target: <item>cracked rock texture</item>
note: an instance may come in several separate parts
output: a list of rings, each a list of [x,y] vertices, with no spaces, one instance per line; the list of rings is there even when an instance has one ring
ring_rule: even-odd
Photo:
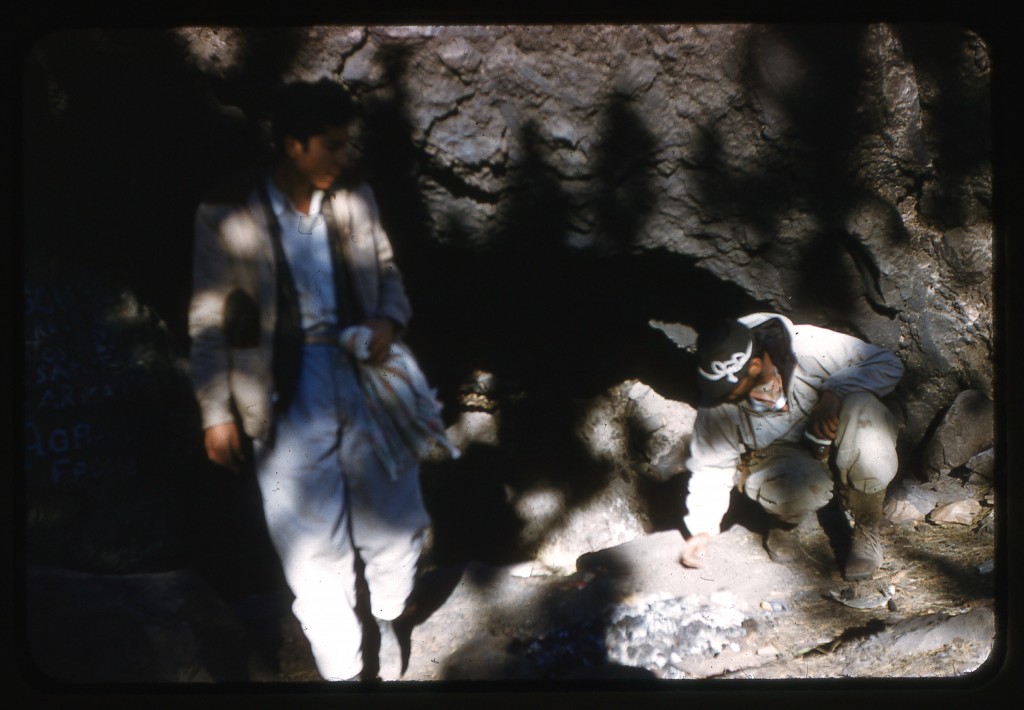
[[[413,27],[319,28],[293,33],[297,48],[285,75],[310,79],[325,75],[345,80],[362,96],[370,116],[398,115],[406,129],[409,177],[420,199],[422,234],[439,243],[486,250],[502,240],[548,239],[544,247],[577,256],[667,253],[686,256],[689,265],[737,287],[759,303],[800,319],[844,329],[898,351],[910,372],[903,389],[908,441],[918,442],[931,421],[966,386],[992,394],[992,236],[989,113],[990,50],[980,38],[964,30],[872,24],[859,26],[712,25]],[[185,30],[178,32],[198,69],[232,82],[242,70],[229,59],[238,52],[237,30]],[[675,321],[698,322],[693,303],[675,303]],[[369,124],[365,147],[372,159],[384,130]],[[546,223],[528,229],[523,210]],[[728,311],[721,304],[705,303],[709,312]]]
[[[678,522],[682,466],[696,401],[685,335],[710,318],[764,309],[850,333],[895,350],[908,369],[896,396],[905,416],[901,462],[918,453],[931,480],[959,470],[993,478],[996,323],[994,313],[990,46],[966,28],[941,25],[644,25],[300,27],[288,29],[230,27],[57,31],[35,43],[26,61],[25,186],[27,416],[29,492],[82,506],[80,490],[106,492],[102,462],[124,463],[117,431],[140,429],[139,481],[154,487],[152,471],[182,470],[189,523],[177,548],[159,534],[135,534],[125,551],[48,499],[32,498],[34,544],[76,536],[88,550],[52,544],[38,559],[86,571],[153,571],[169,559],[206,554],[204,573],[232,598],[280,581],[269,566],[256,501],[244,479],[224,482],[205,468],[188,387],[177,374],[186,349],[192,219],[199,200],[235,196],[267,156],[267,107],[280,80],[331,77],[349,84],[365,111],[354,138],[355,163],[374,188],[416,311],[407,339],[440,394],[465,456],[425,466],[424,495],[434,502],[435,546],[469,559],[533,560],[563,572],[584,552],[605,549]],[[75,300],[77,321],[31,309],[70,283],[85,283],[98,293],[129,293],[147,317],[145,329],[124,318],[91,326],[100,297]],[[105,379],[140,371],[157,384],[130,397],[70,378],[96,371]],[[167,507],[166,497],[154,488],[134,497],[137,515]],[[101,396],[113,418],[103,425],[83,398]],[[157,385],[174,394],[165,410],[146,406]],[[459,401],[458,391],[477,381],[476,404]],[[123,520],[115,503],[88,518]],[[159,416],[122,414],[122,401]],[[127,338],[104,351],[108,329]],[[141,366],[148,351],[165,379]],[[86,349],[68,350],[79,334]]]
[[[191,188],[212,189],[258,163],[269,95],[278,80],[330,77],[346,82],[364,103],[366,122],[356,139],[364,171],[376,189],[387,226],[410,274],[410,286],[419,308],[424,330],[469,291],[487,306],[511,293],[485,295],[482,270],[511,269],[493,288],[530,286],[537,298],[566,299],[557,282],[571,269],[570,286],[599,305],[602,287],[636,319],[691,323],[757,306],[856,334],[897,351],[909,368],[902,390],[908,447],[918,444],[937,413],[969,387],[992,396],[994,332],[990,99],[991,51],[982,38],[960,27],[876,24],[554,25],[303,27],[281,30],[236,27],[58,33],[36,46],[32,67],[42,78],[37,99],[50,120],[83,127],[97,120],[96,146],[108,145],[101,132],[124,128],[102,113],[166,123],[167,169],[197,176]],[[565,332],[586,342],[595,326],[571,302],[537,312],[541,317],[578,319]],[[499,305],[450,322],[451,333],[506,317]],[[172,284],[151,256],[141,264]],[[451,283],[435,284],[438,270],[451,275]],[[172,257],[187,269],[187,248]],[[179,245],[188,222],[174,226]],[[643,260],[659,260],[663,274]],[[119,257],[132,264],[128,246]]]

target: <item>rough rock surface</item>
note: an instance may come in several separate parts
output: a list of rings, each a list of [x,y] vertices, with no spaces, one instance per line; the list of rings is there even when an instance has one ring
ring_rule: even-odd
[[[992,449],[994,442],[994,406],[992,400],[982,392],[969,390],[959,394],[949,409],[943,416],[939,425],[928,441],[923,456],[924,475],[932,479],[945,475],[958,468],[965,467],[971,472],[990,470],[990,463],[984,454]]]
[[[898,351],[910,374],[902,389],[909,442],[917,443],[938,412],[967,387],[993,395],[991,50],[982,38],[963,27],[873,24],[552,25],[305,27],[277,31],[222,27],[57,34],[36,46],[30,66],[40,120],[30,124],[30,148],[65,154],[91,132],[97,146],[128,119],[155,128],[167,123],[165,164],[198,176],[177,217],[134,242],[131,218],[111,228],[100,210],[78,216],[80,228],[106,226],[112,245],[92,257],[80,247],[55,250],[71,259],[109,257],[171,290],[155,297],[178,305],[167,264],[188,268],[186,234],[198,187],[207,191],[259,164],[268,96],[278,79],[331,77],[347,82],[365,104],[366,123],[357,140],[365,173],[375,187],[399,253],[425,273],[408,275],[425,333],[473,331],[486,311],[503,323],[490,300],[507,297],[506,276],[481,283],[466,267],[530,268],[538,297],[566,297],[552,281],[573,268],[586,297],[631,302],[641,323],[652,317],[689,324],[755,304],[807,321],[847,330]],[[82,150],[63,174],[29,174],[41,197],[63,191],[52,184],[104,163]],[[595,343],[582,300],[536,312],[578,326],[574,336]],[[166,66],[161,82],[147,83],[134,66]],[[54,243],[48,215],[37,224],[39,247]],[[171,262],[145,252],[157,243],[175,244]],[[126,104],[125,84],[154,99]],[[452,277],[440,285],[430,276],[443,268]],[[701,280],[699,308],[687,289]],[[467,286],[478,304],[464,303]]]
[[[661,396],[649,386],[637,380],[629,380],[612,389],[606,396],[596,399],[578,432],[593,456],[622,464],[656,480],[666,480],[683,472],[696,410],[684,402],[673,401]]]
[[[894,635],[917,632],[890,615],[943,613],[920,623],[955,629],[969,616],[971,631],[930,644],[930,665],[892,657],[866,645],[849,668],[867,674],[952,675],[980,665],[988,651],[986,612],[967,612],[991,597],[992,522],[1003,472],[993,442],[994,321],[989,46],[970,30],[942,25],[717,25],[231,28],[59,31],[35,44],[26,66],[26,362],[24,452],[30,563],[74,570],[34,576],[32,630],[57,674],[202,680],[238,677],[252,654],[234,647],[239,627],[187,570],[196,570],[280,659],[268,672],[286,680],[316,680],[274,567],[251,478],[225,479],[202,462],[197,417],[182,373],[192,217],[197,201],[242,185],[265,154],[266,100],[279,79],[331,76],[347,82],[362,100],[366,119],[356,137],[359,166],[377,193],[417,314],[408,340],[441,392],[463,458],[427,462],[422,482],[434,521],[431,556],[442,599],[422,604],[409,680],[493,677],[657,676],[673,650],[652,647],[642,668],[624,665],[628,649],[587,669],[596,648],[625,638],[626,608],[708,610],[725,584],[758,616],[759,630],[696,665],[675,649],[689,675],[768,677],[837,674],[835,650],[856,651],[842,632],[861,626],[864,612],[836,604],[804,576],[765,561],[757,533],[734,526],[712,568],[684,575],[671,558],[685,480],[682,468],[694,400],[686,345],[672,337],[710,317],[763,308],[858,335],[896,351],[908,368],[898,394],[907,424],[900,441],[905,468],[921,450],[926,482],[902,473],[886,507],[900,555],[883,571],[899,611],[872,610]],[[140,666],[87,652],[107,632],[88,618],[122,621]],[[77,655],[61,655],[52,610],[86,613],[70,620]],[[834,551],[818,536],[807,564],[835,578]],[[170,574],[165,591],[121,574]],[[138,640],[157,628],[169,655]],[[146,145],[150,172],[140,181],[137,145]],[[608,551],[602,573],[579,570]],[[940,527],[941,510],[969,510]],[[210,665],[186,655],[217,649]],[[616,577],[609,556],[634,571]],[[111,575],[86,582],[73,574]]]
[[[990,138],[987,121],[991,56],[983,40],[972,33],[875,25],[855,26],[662,25],[606,26],[381,27],[308,30],[286,76],[308,78],[331,75],[349,82],[363,97],[373,117],[392,111],[404,122],[426,233],[442,244],[490,249],[506,239],[529,239],[543,247],[580,255],[675,254],[782,313],[849,330],[899,352],[913,376],[904,393],[910,439],[920,438],[937,409],[949,405],[964,382],[991,395],[993,342]],[[181,30],[197,66],[231,79],[232,32]],[[951,103],[973,110],[978,124],[954,135],[966,120]],[[691,322],[700,318],[679,304],[674,319]],[[374,158],[374,141],[386,138],[367,135],[366,150]],[[532,214],[547,224],[530,224],[523,215]]]

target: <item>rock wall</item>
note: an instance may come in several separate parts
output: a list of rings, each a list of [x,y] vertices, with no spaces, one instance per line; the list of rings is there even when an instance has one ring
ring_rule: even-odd
[[[515,252],[579,262],[606,256],[628,263],[640,255],[679,257],[673,276],[681,282],[702,271],[760,304],[796,318],[852,332],[898,351],[910,370],[902,394],[907,410],[909,440],[918,441],[933,418],[966,385],[991,393],[993,376],[991,158],[989,123],[990,54],[982,38],[956,27],[705,25],[313,28],[292,34],[296,48],[282,76],[300,78],[331,76],[346,81],[364,98],[369,118],[363,145],[368,170],[392,211],[416,211],[414,217],[392,217],[400,240],[430,240],[448,260],[465,250]],[[239,31],[181,30],[178,35],[197,69],[230,85],[242,72]],[[659,309],[670,320],[692,323],[745,306],[713,286],[695,294],[667,285]],[[642,310],[654,296],[618,291]],[[658,284],[628,283],[636,293]]]
[[[899,394],[908,421],[901,444],[912,452],[962,390],[993,396],[995,345],[990,110],[991,50],[980,36],[953,25],[717,25],[230,28],[62,31],[38,41],[28,59],[26,88],[26,269],[32,283],[51,288],[83,270],[116,293],[126,288],[170,328],[178,358],[184,351],[192,214],[199,199],[237,192],[266,156],[266,107],[280,80],[329,76],[346,82],[361,99],[366,117],[355,139],[358,162],[376,192],[417,312],[409,340],[442,395],[450,421],[466,411],[459,394],[481,371],[494,383],[507,423],[487,432],[489,450],[477,462],[492,478],[478,476],[472,455],[455,466],[453,479],[507,507],[509,531],[526,532],[533,550],[566,518],[549,501],[584,509],[602,496],[604,475],[635,491],[638,471],[670,476],[679,459],[643,407],[693,404],[690,357],[650,321],[696,327],[709,318],[763,308],[858,335],[895,350],[908,366]],[[542,459],[555,446],[575,447],[600,474],[576,487],[561,460],[525,483],[509,469],[513,442]],[[629,436],[654,433],[654,451],[632,444],[607,460],[599,442],[579,430],[605,409]],[[543,420],[517,433],[505,424],[533,416]],[[26,415],[35,424],[40,403],[31,389]],[[48,432],[75,422],[45,421]]]

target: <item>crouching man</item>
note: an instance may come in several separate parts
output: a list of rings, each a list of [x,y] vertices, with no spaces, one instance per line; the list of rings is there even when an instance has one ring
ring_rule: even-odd
[[[879,532],[886,489],[897,473],[896,440],[899,422],[880,399],[894,390],[903,373],[903,365],[892,352],[844,334],[809,325],[795,325],[783,315],[759,313],[720,322],[700,332],[697,343],[698,383],[703,396],[694,426],[687,467],[691,474],[684,523],[689,533],[680,561],[684,566],[699,567],[729,505],[731,490],[734,486],[769,512],[773,522],[764,543],[773,560],[782,562],[792,560],[796,549],[793,530],[831,500],[835,485],[855,524],[850,552],[845,562],[844,575],[847,580],[869,579],[884,561]]]

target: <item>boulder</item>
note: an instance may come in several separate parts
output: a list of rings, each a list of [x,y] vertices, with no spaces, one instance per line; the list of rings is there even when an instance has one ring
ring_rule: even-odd
[[[629,380],[610,389],[607,393],[592,400],[576,431],[578,437],[592,457],[607,464],[613,472],[605,486],[584,503],[568,506],[552,490],[521,497],[516,506],[523,518],[540,524],[545,533],[536,553],[536,559],[551,568],[567,574],[575,570],[577,558],[587,553],[618,546],[651,531],[654,526],[650,489],[643,479],[663,483],[680,475],[685,471],[685,458],[696,412],[690,405],[664,398],[647,385],[637,380]]]
[[[517,509],[525,520],[529,520],[526,531],[529,539],[538,541],[533,557],[548,570],[561,574],[572,574],[576,569],[576,559],[586,553],[620,545],[643,535],[647,518],[644,502],[636,489],[635,476],[616,476],[594,496],[583,503],[571,507],[560,505],[560,500],[554,495],[528,495],[517,501]]]
[[[946,412],[925,446],[923,457],[924,474],[930,481],[948,474],[953,470],[965,466],[972,472],[977,470],[982,475],[992,470],[990,454],[994,439],[994,406],[992,400],[983,392],[976,390],[968,390],[959,394]]]
[[[970,526],[982,511],[982,504],[976,500],[970,499],[936,506],[926,517],[930,522],[940,525],[957,524]]]
[[[663,397],[648,385],[638,380],[628,380],[611,389],[606,395],[595,399],[578,431],[588,450],[596,457],[634,468],[639,472],[656,480],[664,481],[683,472],[696,411],[691,405]]]

